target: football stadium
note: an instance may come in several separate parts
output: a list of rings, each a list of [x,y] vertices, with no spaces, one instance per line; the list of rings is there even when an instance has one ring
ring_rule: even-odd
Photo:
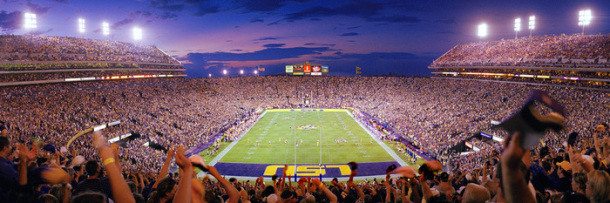
[[[568,5],[555,5],[557,10],[569,10],[574,29],[568,33],[549,21],[565,21],[549,11],[539,10],[541,17],[517,18],[506,27],[506,7],[521,8],[512,4],[497,2],[465,8],[448,2],[438,11],[419,16],[422,7],[431,8],[430,3],[416,2],[417,6],[394,2],[336,2],[337,9],[319,1],[243,2],[153,1],[132,2],[5,1],[0,15],[0,202],[295,202],[402,202],[610,202],[610,37],[607,17],[583,6],[599,7],[610,6],[607,1],[572,2]],[[485,15],[488,23],[476,24],[481,20],[445,18],[445,14],[462,17],[468,9],[491,9],[499,14]],[[456,25],[468,25],[477,35],[457,34]],[[549,6],[547,2],[529,2],[530,7]],[[65,29],[63,22],[74,22],[77,28]],[[122,21],[108,15],[127,15]],[[430,37],[444,35],[446,41]],[[334,27],[320,26],[331,21]],[[87,19],[73,15],[92,15]]]

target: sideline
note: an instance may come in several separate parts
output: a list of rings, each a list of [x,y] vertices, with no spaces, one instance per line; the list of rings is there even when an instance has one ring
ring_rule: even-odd
[[[401,158],[391,149],[384,143],[380,140],[367,128],[361,123],[358,119],[354,118],[353,113],[352,115],[349,111],[345,110],[346,113],[354,120],[360,125],[360,127],[364,129],[380,146],[391,156],[402,166],[409,166],[409,164],[408,164]]]
[[[268,112],[266,111],[262,113],[252,125],[252,126],[242,133],[239,137],[239,139],[233,142],[226,148],[217,156],[207,165],[213,166],[233,148],[233,146],[237,144],[246,133],[249,132],[250,129],[257,124],[260,119]],[[202,173],[201,171],[200,174]],[[199,177],[199,174],[198,175]]]

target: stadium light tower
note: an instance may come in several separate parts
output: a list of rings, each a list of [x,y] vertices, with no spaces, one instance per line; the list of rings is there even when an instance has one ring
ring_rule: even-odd
[[[143,36],[143,32],[141,28],[135,27],[133,29],[133,36],[134,40],[138,41],[142,40]]]
[[[110,33],[110,28],[109,23],[105,22],[103,22],[102,25],[102,31],[103,35],[108,36]]]
[[[38,27],[37,26],[36,14],[27,12],[24,15],[24,28],[29,29],[31,37],[30,38],[30,46],[32,46],[33,34],[33,30]]]
[[[529,37],[531,37],[532,33],[532,32],[535,28],[535,21],[536,17],[533,15],[529,17],[529,27],[528,27],[530,32]]]
[[[487,30],[488,28],[486,24],[484,23],[483,23],[478,26],[478,35],[480,39],[481,42],[482,38],[486,36],[488,32]]]
[[[85,25],[85,19],[81,18],[79,18],[78,21],[78,30],[81,35],[83,35],[84,34],[86,30]]]
[[[515,21],[515,25],[514,29],[516,33],[515,39],[518,39],[518,33],[521,29],[521,18],[516,18]]]
[[[37,25],[36,14],[27,12],[24,15],[24,28],[29,29],[33,29],[37,28]]]
[[[582,32],[583,37],[584,35],[585,26],[589,25],[592,19],[592,13],[590,9],[586,9],[588,10],[580,10],[579,13],[579,20],[578,25],[583,27]]]

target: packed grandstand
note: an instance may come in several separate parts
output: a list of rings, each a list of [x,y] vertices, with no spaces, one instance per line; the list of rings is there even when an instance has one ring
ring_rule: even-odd
[[[116,41],[69,37],[43,36],[0,35],[0,75],[0,86],[5,86],[27,84],[37,84],[82,81],[162,77],[185,77],[184,68],[178,61],[161,50],[154,46],[148,46]]]
[[[493,80],[540,83],[547,84],[559,84],[568,83],[573,86],[599,88],[607,88],[610,83],[610,77],[608,73],[610,69],[610,35],[578,35],[564,35],[538,36],[496,41],[482,42],[457,45],[433,62],[429,67],[434,75],[440,77],[452,77]]]
[[[45,201],[86,202],[96,198],[110,198],[117,202],[136,200],[142,202],[186,201],[185,196],[194,202],[338,202],[422,202],[458,202],[462,200],[502,202],[513,191],[500,187],[520,178],[500,178],[505,174],[498,171],[521,167],[500,154],[516,153],[513,148],[498,141],[472,138],[481,132],[498,137],[506,137],[507,133],[492,124],[504,120],[522,106],[532,88],[542,90],[563,104],[568,111],[565,129],[559,133],[547,133],[539,145],[531,151],[531,158],[523,165],[528,175],[513,174],[509,177],[527,177],[532,189],[532,195],[541,202],[580,199],[605,203],[610,195],[605,186],[610,185],[608,170],[610,139],[604,126],[609,116],[610,100],[607,92],[590,89],[576,89],[553,85],[537,86],[532,79],[525,83],[498,83],[491,80],[479,81],[461,77],[451,80],[441,77],[354,77],[348,76],[310,77],[271,76],[197,79],[159,77],[184,74],[179,62],[155,47],[108,41],[65,37],[47,37],[1,36],[0,41],[0,65],[3,69],[0,82],[6,86],[0,89],[1,150],[0,199],[15,202]],[[191,179],[193,167],[185,155],[202,146],[219,146],[211,143],[237,140],[260,114],[261,110],[273,108],[298,108],[303,106],[303,98],[310,98],[307,104],[325,108],[351,108],[363,124],[367,122],[381,139],[400,141],[393,145],[406,155],[426,158],[425,168],[437,168],[435,160],[442,160],[444,172],[428,179],[427,175],[415,178],[411,169],[400,167],[393,172],[402,172],[407,179],[382,178],[358,183],[332,181],[325,184],[316,179],[300,179],[298,185],[269,183],[270,177],[247,182],[240,180],[228,182],[212,165],[206,168],[215,179]],[[573,75],[592,68],[605,80],[610,48],[608,35],[587,36],[547,36],[504,41],[458,45],[430,65],[435,71],[458,72],[460,76],[472,68],[512,74],[516,71],[539,71],[554,75],[559,67]],[[87,135],[70,140],[82,130],[116,122],[121,123],[103,130],[110,140],[129,135],[129,139],[116,148],[108,146],[100,136]],[[468,141],[470,148],[463,155],[451,150],[454,145]],[[570,131],[581,136],[570,148],[564,145]],[[580,86],[563,80],[551,80],[556,84]],[[180,175],[167,172],[171,167],[180,169]],[[155,77],[134,77],[138,75],[155,75]]]

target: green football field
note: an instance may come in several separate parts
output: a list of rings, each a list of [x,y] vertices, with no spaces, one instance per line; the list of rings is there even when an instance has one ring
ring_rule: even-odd
[[[349,114],[343,110],[310,111],[270,110],[262,117],[218,162],[237,163],[293,164],[333,164],[346,163],[351,161],[360,162],[381,162],[394,160]]]

